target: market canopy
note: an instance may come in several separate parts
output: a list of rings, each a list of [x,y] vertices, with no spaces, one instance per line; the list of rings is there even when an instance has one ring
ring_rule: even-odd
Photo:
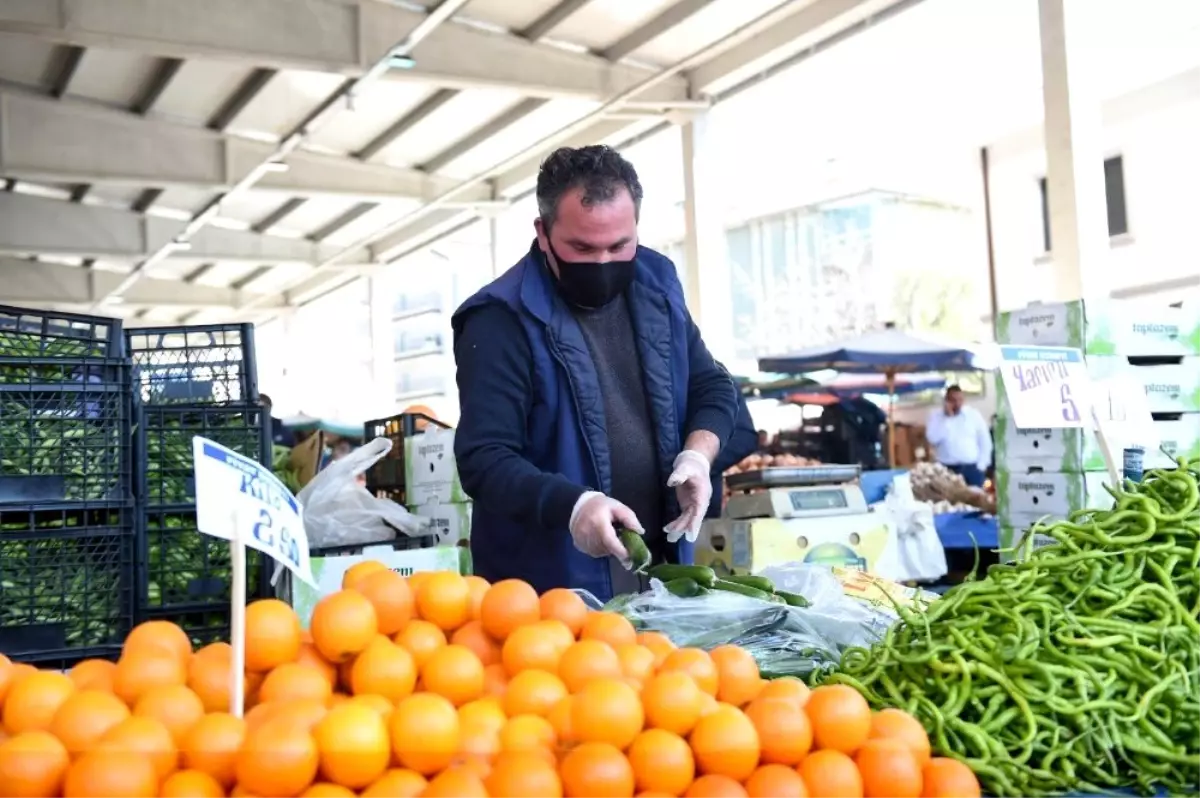
[[[932,390],[939,390],[947,384],[945,378],[937,374],[914,374],[895,377],[890,390],[887,378],[883,375],[859,374],[843,374],[810,389],[791,393],[786,396],[786,401],[793,404],[808,404],[825,405],[832,404],[842,399],[860,397],[865,394],[882,394],[903,395]]]
[[[921,338],[890,327],[882,330],[867,333],[827,345],[809,348],[789,354],[758,359],[758,366],[761,371],[789,374],[797,374],[827,369],[855,373],[904,373],[938,371],[958,371],[975,369],[975,353],[970,349]]]

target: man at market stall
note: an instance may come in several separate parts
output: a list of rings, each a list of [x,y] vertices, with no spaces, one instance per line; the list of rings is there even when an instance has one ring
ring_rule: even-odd
[[[934,448],[937,461],[961,476],[968,486],[982,487],[992,456],[993,443],[987,423],[978,411],[965,404],[963,392],[958,385],[952,385],[946,391],[942,407],[933,409],[927,421],[926,438]]]
[[[475,572],[489,580],[520,577],[542,591],[558,586],[586,589],[603,599],[641,587],[615,529],[620,526],[642,533],[654,561],[691,562],[691,547],[710,502],[712,465],[733,428],[738,398],[731,376],[712,358],[688,312],[673,262],[638,243],[638,219],[643,192],[634,167],[609,146],[558,149],[542,163],[537,180],[536,238],[526,256],[458,308],[452,321],[461,411],[454,449],[463,489],[474,501],[471,547]]]

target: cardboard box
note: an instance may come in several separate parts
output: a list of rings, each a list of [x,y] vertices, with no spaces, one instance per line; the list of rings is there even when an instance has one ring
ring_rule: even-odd
[[[1002,412],[997,415],[995,430],[996,462],[1000,467],[1013,472],[1026,472],[1035,469],[1051,472],[1104,472],[1106,467],[1096,436],[1092,431],[1081,429],[1018,429],[1009,414]],[[1154,424],[1162,448],[1148,449],[1145,453],[1144,468],[1174,468],[1174,457],[1200,457],[1200,412],[1156,418]],[[1113,442],[1118,458],[1122,442]]]
[[[1086,355],[1159,356],[1200,355],[1200,306],[1176,308],[1154,301],[1120,301],[1108,299],[1049,304],[1034,303],[1023,309],[999,313],[996,341],[1001,344],[1073,347],[1083,349]]]
[[[1168,363],[1141,363],[1117,356],[1098,356],[1087,358],[1088,375],[1095,379],[1123,378],[1130,379],[1144,388],[1151,413],[1191,413],[1200,412],[1200,356],[1176,358]]]
[[[472,502],[459,502],[461,503],[433,504],[411,506],[407,509],[415,515],[430,520],[430,533],[437,537],[437,545],[450,546],[466,545],[469,541],[473,506]]]
[[[303,628],[308,628],[314,606],[320,598],[340,590],[344,574],[352,565],[369,560],[377,560],[404,576],[420,571],[452,570],[461,572],[463,568],[462,550],[455,547],[440,547],[404,550],[396,550],[387,545],[364,547],[359,554],[337,555],[311,558],[311,566],[317,589],[297,579],[289,579],[290,589],[284,598],[290,602],[300,619]]]
[[[720,574],[742,574],[757,573],[767,567],[802,562],[860,570],[888,576],[898,568],[898,554],[894,531],[883,516],[875,512],[813,519],[784,519],[766,518],[747,520],[716,519],[704,522],[694,550],[694,563],[711,567]]]
[[[1113,507],[1113,497],[1103,487],[1108,481],[1108,473],[1016,472],[998,468],[996,481],[997,517],[1000,525],[1024,530],[1042,518],[1064,519],[1072,512],[1085,508],[1106,509]]]
[[[411,507],[429,504],[445,504],[469,501],[461,486],[454,456],[454,430],[431,426],[423,432],[404,440],[405,450],[404,454],[406,503]]]

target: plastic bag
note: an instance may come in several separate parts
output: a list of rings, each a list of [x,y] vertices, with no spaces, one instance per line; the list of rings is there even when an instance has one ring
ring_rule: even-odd
[[[374,497],[357,481],[358,477],[392,449],[392,441],[383,437],[375,439],[325,468],[297,496],[302,505],[304,524],[310,548],[316,549],[340,546],[361,545],[395,539],[397,532],[413,536],[424,534],[428,522],[411,514],[402,506],[389,500]]]
[[[897,552],[896,573],[882,574],[896,581],[935,581],[947,573],[948,567],[944,548],[937,533],[932,508],[928,503],[915,501],[909,476],[905,474],[895,478],[883,504],[884,509],[895,528],[897,537]]]
[[[803,608],[776,604],[730,592],[714,590],[697,597],[681,598],[673,595],[657,580],[651,580],[651,589],[641,594],[617,597],[605,607],[630,619],[638,629],[659,631],[669,637],[677,646],[709,649],[726,644],[735,644],[747,650],[755,659],[764,675],[772,677],[786,675],[803,676],[814,670],[836,665],[847,646],[868,646],[877,641],[894,619],[845,597],[835,579],[825,572],[833,586],[808,583],[814,594],[801,593],[814,602],[811,607]],[[777,587],[797,592],[791,587],[798,579],[776,582]]]

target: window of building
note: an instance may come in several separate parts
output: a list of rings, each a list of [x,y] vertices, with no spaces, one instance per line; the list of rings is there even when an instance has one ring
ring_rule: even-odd
[[[1105,160],[1103,164],[1108,232],[1110,238],[1127,234],[1129,231],[1122,156],[1117,155]],[[1043,243],[1045,252],[1049,253],[1051,249],[1050,216],[1049,212],[1047,180],[1044,176],[1039,179],[1039,187]]]

